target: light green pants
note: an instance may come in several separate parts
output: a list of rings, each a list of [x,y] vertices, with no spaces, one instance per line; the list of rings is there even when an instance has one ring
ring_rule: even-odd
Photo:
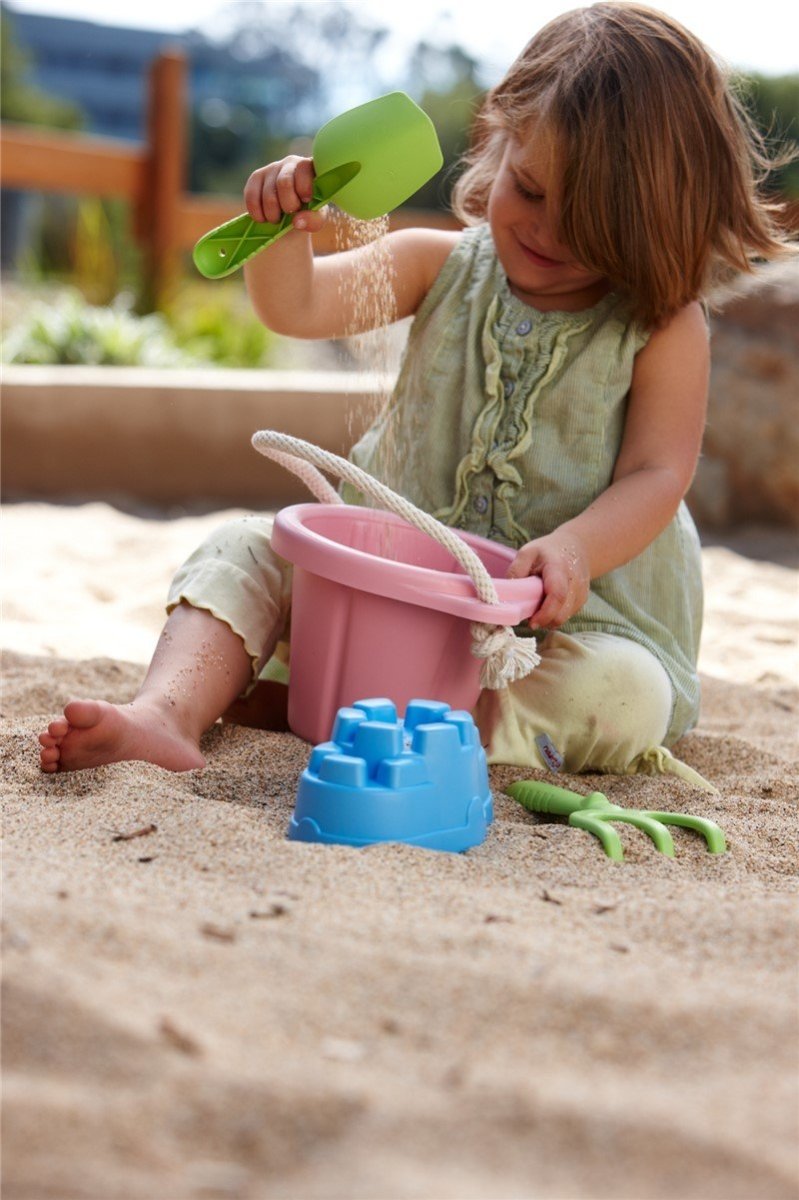
[[[539,646],[542,661],[529,676],[500,691],[483,691],[474,712],[490,762],[576,772],[654,773],[682,768],[661,745],[668,728],[673,700],[670,681],[663,667],[649,651],[630,640],[598,631],[569,635],[557,631],[545,637]],[[177,572],[168,597],[169,612],[181,601],[210,612],[239,634],[252,661],[254,682],[275,656],[287,663],[292,568],[271,549],[272,520],[254,516],[231,521],[212,532]]]

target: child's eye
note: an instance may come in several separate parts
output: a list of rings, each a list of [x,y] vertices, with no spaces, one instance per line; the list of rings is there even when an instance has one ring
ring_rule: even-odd
[[[542,193],[530,191],[529,189],[525,188],[518,178],[514,177],[514,185],[516,190],[520,196],[529,201],[540,201],[544,199],[544,195]]]

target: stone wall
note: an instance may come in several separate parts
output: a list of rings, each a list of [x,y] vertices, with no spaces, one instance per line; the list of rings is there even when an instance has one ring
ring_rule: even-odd
[[[786,524],[799,528],[799,261],[769,265],[755,276],[745,278],[728,298],[719,302],[711,318],[712,369],[709,412],[702,456],[688,502],[700,526],[717,529],[747,522]]]

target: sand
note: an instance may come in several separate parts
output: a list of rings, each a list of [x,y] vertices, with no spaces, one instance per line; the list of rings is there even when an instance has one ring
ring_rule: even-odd
[[[4,1196],[9,1200],[191,1200],[208,1197],[294,1200],[482,1200],[669,1197],[678,1200],[797,1197],[797,823],[797,543],[786,535],[753,532],[705,549],[708,592],[702,723],[676,749],[720,789],[713,797],[672,778],[564,778],[581,791],[599,786],[622,805],[702,813],[726,830],[730,852],[712,857],[692,835],[678,831],[673,861],[635,830],[622,832],[627,860],[613,864],[590,835],[528,814],[501,792],[525,771],[493,769],[496,820],[484,844],[465,855],[438,854],[396,844],[360,850],[289,843],[284,836],[308,747],[293,736],[218,725],[206,736],[206,769],[179,775],[135,763],[52,777],[38,772],[35,733],[74,693],[124,699],[137,684],[160,626],[162,597],[172,568],[219,516],[147,521],[98,504],[68,509],[26,504],[6,508],[4,963]]]

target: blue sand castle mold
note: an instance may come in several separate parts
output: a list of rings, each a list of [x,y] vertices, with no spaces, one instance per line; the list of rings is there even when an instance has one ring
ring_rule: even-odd
[[[410,701],[403,721],[398,719],[394,703],[383,698],[364,700],[338,710],[330,741],[316,745],[301,777],[295,810],[287,833],[290,839],[361,846],[382,842],[404,842],[430,849],[459,852],[480,844],[494,815],[485,755],[472,717],[466,712],[451,710],[447,703],[425,700]]]

